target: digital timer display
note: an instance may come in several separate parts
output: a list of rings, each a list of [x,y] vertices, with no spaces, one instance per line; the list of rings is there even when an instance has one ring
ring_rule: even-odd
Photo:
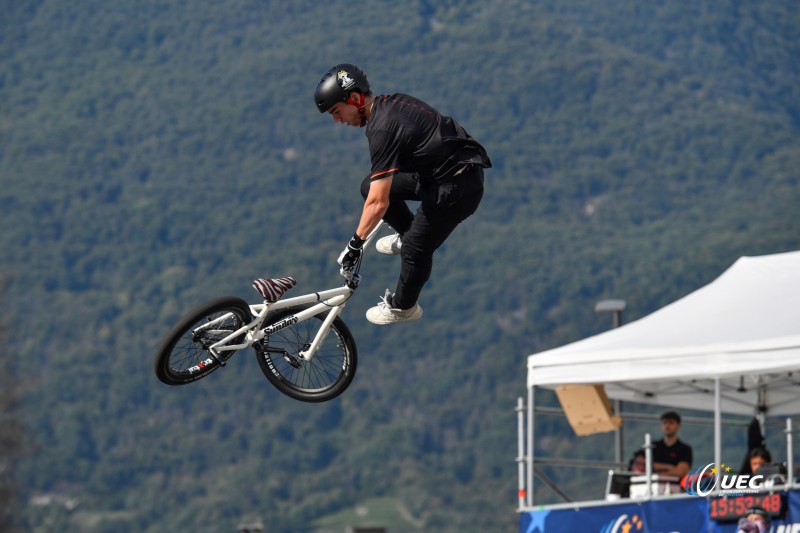
[[[785,498],[783,494],[774,493],[772,494],[748,494],[722,497],[711,499],[709,508],[710,516],[714,521],[730,521],[737,520],[744,515],[749,508],[756,506],[763,508],[771,517],[782,517],[785,513]]]

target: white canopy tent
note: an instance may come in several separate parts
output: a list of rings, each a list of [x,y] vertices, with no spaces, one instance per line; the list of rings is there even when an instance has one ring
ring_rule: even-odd
[[[714,378],[722,380],[722,412],[752,415],[760,401],[766,407],[768,415],[800,414],[800,251],[759,257],[743,257],[712,283],[645,317],[616,329],[562,347],[528,356],[528,386],[554,387],[562,384],[603,383],[610,398],[696,409],[713,409]],[[758,390],[764,391],[759,400]]]
[[[742,257],[712,283],[643,318],[602,334],[528,357],[528,456],[532,459],[533,387],[554,388],[563,384],[604,384],[609,398],[634,402],[715,411],[717,421],[716,456],[719,460],[719,421],[721,412],[752,415],[759,410],[769,416],[800,414],[800,251],[756,257]]]

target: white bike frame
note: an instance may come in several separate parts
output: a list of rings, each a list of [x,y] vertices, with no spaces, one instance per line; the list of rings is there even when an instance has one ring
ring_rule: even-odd
[[[254,304],[249,306],[254,319],[250,322],[210,346],[209,353],[224,367],[225,361],[217,355],[224,351],[234,351],[252,346],[256,342],[280,330],[318,315],[328,309],[327,315],[309,347],[298,354],[300,358],[307,361],[311,360],[329,333],[331,324],[342,312],[346,303],[357,287],[360,280],[359,276],[353,272],[342,269],[340,273],[348,281],[341,287],[295,297],[270,303]],[[264,328],[260,328],[269,313],[297,306],[313,304],[317,304],[286,317],[279,322]],[[231,316],[227,314],[197,328],[196,332],[201,330],[214,332],[213,327]],[[364,241],[363,248],[367,247],[374,238],[383,224],[382,220]],[[246,333],[242,343],[227,345],[228,342]]]

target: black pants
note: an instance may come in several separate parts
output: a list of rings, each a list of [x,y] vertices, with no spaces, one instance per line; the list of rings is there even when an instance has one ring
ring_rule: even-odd
[[[401,270],[391,307],[407,310],[414,306],[424,285],[429,278],[432,270],[434,251],[439,248],[457,226],[476,211],[483,195],[483,168],[474,165],[468,167],[451,181],[445,183],[427,185],[412,174],[399,173],[394,175],[389,197],[390,203],[383,220],[402,236],[401,261]],[[366,199],[370,185],[368,177],[361,183],[361,195]],[[416,213],[411,212],[405,201],[421,201]]]

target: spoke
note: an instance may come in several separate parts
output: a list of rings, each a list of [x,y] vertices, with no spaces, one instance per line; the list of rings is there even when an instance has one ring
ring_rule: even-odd
[[[314,357],[309,361],[299,359],[301,367],[295,368],[283,359],[284,350],[295,357],[312,342],[319,326],[318,322],[309,320],[302,323],[290,326],[272,334],[268,340],[270,347],[265,353],[272,361],[272,365],[287,385],[298,390],[306,392],[318,391],[335,385],[341,375],[346,353],[346,349],[336,330],[332,329]],[[319,321],[322,317],[316,317]]]
[[[217,313],[205,317],[189,328],[180,339],[173,348],[168,361],[169,371],[176,375],[185,375],[189,373],[189,369],[202,363],[210,357],[207,347],[228,335],[242,326],[242,321],[238,315],[231,310],[223,310]],[[213,323],[216,329],[203,331],[203,327]]]

